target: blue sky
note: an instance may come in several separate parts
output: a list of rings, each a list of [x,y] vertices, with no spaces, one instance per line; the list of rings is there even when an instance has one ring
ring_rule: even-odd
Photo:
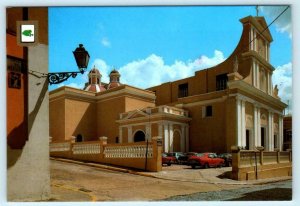
[[[102,81],[108,82],[108,74],[114,67],[121,72],[121,82],[135,86],[145,88],[166,82],[183,78],[193,75],[195,71],[213,66],[225,60],[234,50],[240,38],[242,30],[242,25],[238,20],[249,15],[256,16],[255,6],[188,6],[184,7],[176,6],[163,7],[49,7],[49,60],[50,72],[67,71],[77,70],[75,61],[72,53],[79,43],[83,43],[91,56],[88,71],[95,65],[103,75]],[[279,94],[285,102],[292,97],[291,89],[292,67],[292,43],[290,9],[271,26],[270,30],[274,40],[271,46],[271,63],[276,69],[273,76],[273,83],[279,85]],[[260,8],[260,15],[264,15],[268,24],[286,7],[264,6]],[[67,85],[82,88],[87,79],[87,75],[80,75],[75,79],[71,78],[62,84],[49,86],[51,90],[63,85]]]

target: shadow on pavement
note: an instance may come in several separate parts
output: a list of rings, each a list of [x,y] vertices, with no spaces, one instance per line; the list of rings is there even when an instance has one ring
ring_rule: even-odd
[[[292,200],[292,189],[290,188],[271,188],[273,189],[268,189],[250,192],[249,193],[245,193],[244,196],[237,198],[226,200],[229,201],[254,201],[252,200],[259,201],[287,201]]]
[[[223,179],[232,179],[232,171],[227,171],[217,176],[218,178]]]

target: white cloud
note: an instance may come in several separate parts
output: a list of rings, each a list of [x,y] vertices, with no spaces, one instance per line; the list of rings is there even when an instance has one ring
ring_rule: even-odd
[[[211,67],[220,63],[225,60],[223,53],[221,51],[215,50],[213,57],[201,56],[200,58],[193,61],[184,62],[177,59],[173,64],[169,65],[165,64],[163,58],[155,54],[151,54],[151,55],[144,59],[131,62],[118,69],[121,75],[121,79],[123,83],[131,85],[142,88],[146,88],[164,83],[164,82],[173,81],[184,78],[194,75],[195,71]]]
[[[106,47],[111,47],[111,44],[108,38],[104,37],[103,39],[102,37],[101,44]]]
[[[88,74],[91,69],[95,67],[96,68],[99,70],[102,76],[101,81],[102,82],[108,83],[109,81],[109,75],[111,70],[112,70],[110,66],[106,64],[107,63],[103,60],[101,59],[96,59],[92,64],[91,63],[92,67],[88,72],[85,73]],[[86,82],[88,81],[88,77],[86,74],[85,77]]]
[[[292,37],[292,33],[291,14],[291,8],[289,8],[273,23],[276,25],[277,31],[281,32],[282,33],[286,32],[288,33],[290,38]],[[259,8],[262,12],[262,13],[268,17],[273,20],[283,11],[285,10],[287,6],[260,6]]]
[[[281,66],[278,66],[273,73],[272,79],[273,83],[273,85],[277,85],[279,90],[279,92],[278,94],[282,101],[286,103],[287,104],[289,100],[289,112],[293,111],[292,110],[292,63],[288,63]]]
[[[66,84],[62,83],[58,84],[57,87],[58,88],[65,86],[66,86],[79,89],[83,89],[85,84],[84,82],[77,83],[73,82],[71,83]]]

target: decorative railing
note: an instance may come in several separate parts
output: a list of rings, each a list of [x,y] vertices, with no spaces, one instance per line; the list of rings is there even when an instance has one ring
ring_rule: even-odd
[[[164,111],[162,112],[176,115],[180,115],[188,117],[188,111],[185,111],[185,110],[173,107],[165,106],[161,106],[161,111]]]
[[[59,143],[51,143],[50,146],[50,152],[60,152],[69,151],[70,149],[70,142],[63,142]]]
[[[93,143],[91,144],[74,144],[72,150],[74,155],[75,154],[100,154],[101,152],[101,150],[100,143]]]
[[[104,157],[107,158],[145,158],[146,156],[147,145],[135,145],[133,146],[106,146],[104,150]],[[148,158],[152,158],[153,156],[153,149],[152,145],[148,145],[147,159]]]

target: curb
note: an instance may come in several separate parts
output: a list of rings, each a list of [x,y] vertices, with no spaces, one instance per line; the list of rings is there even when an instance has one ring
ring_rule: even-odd
[[[221,182],[223,181],[213,182],[206,179],[202,180],[198,180],[194,181],[190,180],[183,180],[168,178],[163,177],[159,177],[155,175],[145,173],[128,169],[121,168],[105,165],[103,165],[99,163],[91,163],[87,162],[87,163],[81,161],[65,159],[61,158],[56,158],[50,157],[50,160],[54,160],[71,163],[99,168],[109,170],[115,171],[132,174],[137,175],[154,178],[166,180],[184,182],[203,183],[221,185],[219,184],[228,185],[261,185],[265,184],[278,182],[287,180],[291,180],[293,178],[290,176],[282,177],[269,179],[253,180],[249,180],[252,182],[244,182],[246,181],[241,182],[237,181],[238,182]]]

